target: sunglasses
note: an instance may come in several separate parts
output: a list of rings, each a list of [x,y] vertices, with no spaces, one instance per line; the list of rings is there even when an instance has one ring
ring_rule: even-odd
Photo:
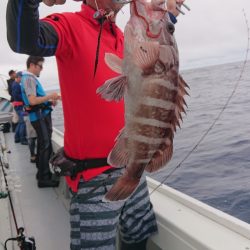
[[[37,64],[35,64],[41,68],[39,69],[43,69],[43,65]]]

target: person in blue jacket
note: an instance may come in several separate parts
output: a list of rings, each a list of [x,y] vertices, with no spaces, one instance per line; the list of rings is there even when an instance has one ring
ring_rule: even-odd
[[[26,63],[27,65],[27,71],[23,71],[21,83],[22,96],[26,109],[29,113],[29,119],[37,134],[37,158],[36,160],[38,171],[37,175],[38,185],[39,188],[50,187],[55,187],[59,185],[58,181],[53,180],[50,171],[49,164],[49,160],[51,156],[52,152],[51,135],[52,137],[52,122],[51,117],[52,105],[55,105],[60,96],[54,92],[47,95],[38,79],[43,68],[44,58],[36,56],[29,56]]]
[[[26,137],[26,126],[24,120],[23,100],[22,97],[21,88],[20,84],[22,76],[22,72],[17,72],[15,78],[15,80],[12,85],[12,92],[11,90],[13,100],[12,104],[18,116],[18,123],[15,129],[15,143],[19,143],[19,142],[23,145],[27,145],[28,143]]]

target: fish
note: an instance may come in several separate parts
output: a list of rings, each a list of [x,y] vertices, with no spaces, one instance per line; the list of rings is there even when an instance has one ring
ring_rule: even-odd
[[[108,80],[97,89],[97,94],[108,101],[114,101],[118,102],[124,99],[125,111],[125,125],[117,137],[113,148],[108,155],[108,163],[112,166],[118,168],[125,166],[125,170],[122,176],[119,177],[111,188],[106,194],[104,198],[107,201],[111,201],[126,200],[136,189],[144,172],[154,172],[164,167],[171,160],[173,153],[173,143],[174,135],[182,120],[182,113],[185,113],[187,105],[183,96],[188,95],[187,87],[189,88],[187,84],[179,73],[179,54],[176,41],[174,37],[175,28],[170,20],[165,0],[132,0],[130,3],[130,18],[125,27],[124,34],[124,58],[122,59],[115,55],[110,53],[105,53],[105,62],[112,70],[119,74],[117,77]]]

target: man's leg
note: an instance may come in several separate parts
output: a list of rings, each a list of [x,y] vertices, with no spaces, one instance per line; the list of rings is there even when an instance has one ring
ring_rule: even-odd
[[[36,142],[36,138],[32,137],[34,138],[29,138],[28,141],[30,153],[31,159],[35,161],[31,161],[34,162],[35,162],[36,155],[35,150]]]
[[[19,106],[14,108],[18,116],[18,124],[15,131],[15,142],[21,142],[21,144],[25,145],[29,144],[27,143],[26,134],[26,129],[24,120],[23,115],[23,106]]]
[[[121,210],[124,205],[124,201],[112,202],[103,202],[102,200],[108,189],[110,189],[113,184],[121,174],[121,169],[119,169],[109,173],[107,172],[102,174],[87,182],[80,181],[78,193],[74,193],[71,202],[70,212],[71,218],[71,243],[70,250],[88,250],[92,249],[99,250],[116,250],[116,245],[117,227],[119,222],[119,218]],[[92,189],[99,185],[101,186],[94,191]],[[107,184],[103,184],[103,180],[107,180]]]
[[[21,144],[25,145],[29,145],[28,144],[26,136],[26,127],[23,114],[23,108],[24,107],[20,108],[19,114],[19,118],[20,132],[20,138]]]
[[[18,121],[16,126],[15,129],[15,134],[14,138],[16,143],[20,142],[20,121],[19,123],[20,119],[20,113],[18,109],[18,107],[14,107],[14,109],[18,117]]]
[[[52,116],[48,115],[43,118],[39,119],[38,121],[32,122],[32,126],[35,128],[37,135],[38,152],[37,153],[38,157],[37,161],[38,171],[38,186],[41,187],[54,187],[58,185],[58,182],[53,182],[51,179],[51,175],[49,167],[49,160],[52,152],[51,139],[51,128],[50,130],[51,122],[51,117]]]
[[[20,141],[20,126],[19,122],[18,122],[15,128],[15,136],[14,134],[15,143],[19,143]]]
[[[122,210],[120,220],[121,245],[121,250],[146,250],[146,246],[147,240],[151,235],[157,232],[157,226],[155,217],[151,202],[150,202],[148,190],[145,177],[144,175],[141,179],[140,184],[134,193],[130,197],[126,202]]]

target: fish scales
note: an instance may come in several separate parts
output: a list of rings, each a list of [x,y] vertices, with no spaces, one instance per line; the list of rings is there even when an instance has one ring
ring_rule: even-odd
[[[123,60],[111,54],[105,54],[105,60],[109,67],[121,75],[105,82],[96,92],[109,101],[119,101],[124,97],[125,111],[125,125],[108,157],[108,162],[115,167],[121,167],[126,166],[124,173],[116,182],[106,195],[105,198],[110,201],[126,199],[131,195],[136,188],[144,171],[153,172],[165,166],[171,159],[173,152],[173,144],[174,134],[182,119],[181,113],[185,111],[186,103],[183,96],[188,94],[186,90],[188,86],[179,74],[179,62],[177,46],[173,35],[174,27],[169,18],[164,0],[133,0],[130,5],[131,16],[125,28],[124,37],[125,37],[124,58]]]

